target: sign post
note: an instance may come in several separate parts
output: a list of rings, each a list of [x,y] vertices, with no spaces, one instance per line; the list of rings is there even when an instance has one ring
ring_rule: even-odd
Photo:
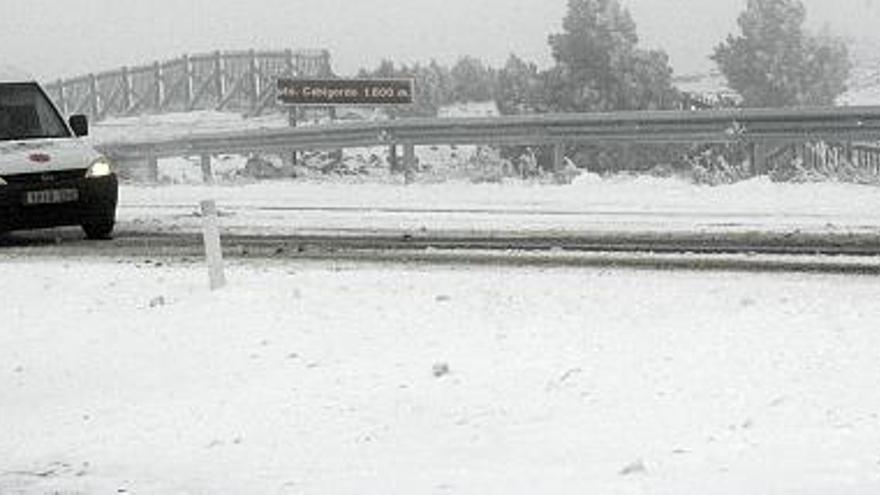
[[[329,107],[334,114],[338,106],[384,106],[413,104],[414,98],[414,79],[391,78],[388,79],[277,79],[276,95],[278,103],[289,107],[290,115],[294,115],[295,109],[300,106]],[[411,183],[414,177],[415,157],[413,144],[404,144],[404,165],[405,183]],[[392,141],[389,144],[389,163],[392,173],[400,171],[397,154],[397,143]],[[292,126],[296,123],[292,120]]]
[[[288,122],[289,126],[294,128],[298,126],[297,107],[293,105],[288,105]],[[298,164],[298,157],[297,150],[294,149],[289,152],[290,168],[291,170],[295,170],[295,168]]]

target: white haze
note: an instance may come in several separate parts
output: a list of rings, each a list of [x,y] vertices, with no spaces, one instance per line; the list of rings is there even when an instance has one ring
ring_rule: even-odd
[[[449,64],[463,54],[475,55],[499,66],[512,51],[545,66],[551,62],[546,35],[559,29],[566,0],[308,0],[166,0],[136,1],[114,0],[3,0],[0,30],[0,62],[20,66],[45,79],[116,68],[189,53],[226,49],[271,48],[329,48],[332,52],[336,72],[349,75],[361,67],[376,65],[383,57],[408,62],[436,59]],[[707,58],[713,46],[736,27],[735,19],[746,0],[624,0],[637,21],[644,46],[665,48],[679,74],[706,70],[713,64]],[[827,23],[834,33],[851,37],[876,37],[876,26],[880,24],[880,4],[872,0],[805,0],[811,13],[810,24],[816,29]]]

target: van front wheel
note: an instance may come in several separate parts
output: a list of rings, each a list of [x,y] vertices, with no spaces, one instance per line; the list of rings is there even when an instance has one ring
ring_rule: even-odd
[[[108,240],[112,238],[112,234],[114,227],[114,220],[83,224],[82,228],[88,240]]]

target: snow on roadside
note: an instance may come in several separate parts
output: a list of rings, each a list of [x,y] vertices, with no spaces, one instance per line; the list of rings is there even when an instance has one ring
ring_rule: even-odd
[[[732,185],[714,187],[694,185],[681,180],[646,177],[601,178],[586,173],[567,186],[553,186],[517,181],[500,184],[475,184],[459,182],[405,186],[394,183],[351,183],[283,180],[210,186],[201,185],[123,186],[119,214],[122,228],[132,229],[187,230],[198,229],[198,219],[193,214],[200,199],[214,198],[225,212],[224,227],[234,232],[261,233],[287,233],[308,230],[461,230],[572,231],[601,230],[710,231],[751,230],[829,232],[876,232],[880,198],[876,187],[837,183],[782,184],[759,178]]]
[[[360,264],[283,263],[235,263],[227,291],[208,293],[201,266],[171,259],[113,263],[80,260],[34,261],[4,259],[0,265],[3,279],[17,281],[0,310],[0,493],[236,494],[241,493],[875,493],[879,488],[880,401],[876,290],[874,279],[835,276],[668,272],[584,269],[441,268]]]

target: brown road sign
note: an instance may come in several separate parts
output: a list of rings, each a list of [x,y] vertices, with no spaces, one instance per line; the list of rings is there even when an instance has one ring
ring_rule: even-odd
[[[414,83],[413,79],[278,79],[277,84],[277,98],[279,103],[285,105],[309,105],[322,106],[345,105],[400,105],[413,103]]]

